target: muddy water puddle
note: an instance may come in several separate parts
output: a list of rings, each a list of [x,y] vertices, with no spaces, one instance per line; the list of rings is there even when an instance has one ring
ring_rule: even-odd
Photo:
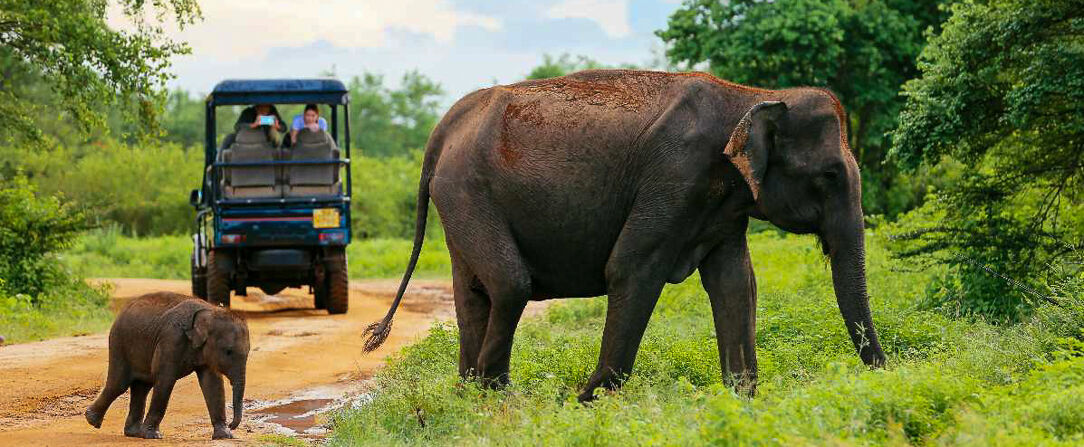
[[[309,437],[322,437],[329,432],[325,425],[328,421],[324,414],[348,405],[352,406],[367,400],[368,396],[365,392],[369,381],[350,381],[307,389],[283,399],[272,401],[255,401],[246,405],[246,411],[257,424],[262,425],[274,432],[286,435]]]

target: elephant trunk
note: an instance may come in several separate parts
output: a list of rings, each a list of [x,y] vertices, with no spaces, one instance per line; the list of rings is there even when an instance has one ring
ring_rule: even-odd
[[[863,362],[872,367],[882,367],[885,362],[885,357],[879,342],[870,311],[865,268],[864,227],[861,216],[848,223],[844,228],[825,232],[822,239],[826,246],[826,252],[830,258],[835,295],[848,332]]]
[[[232,420],[228,427],[235,430],[241,422],[243,406],[243,399],[245,388],[245,378],[246,374],[243,366],[239,373],[229,375],[233,397],[233,413]]]

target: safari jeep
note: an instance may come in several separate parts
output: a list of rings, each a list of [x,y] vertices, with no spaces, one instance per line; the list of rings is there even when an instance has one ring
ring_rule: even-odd
[[[228,308],[232,292],[246,297],[246,287],[258,287],[268,294],[275,294],[288,287],[309,287],[317,307],[338,315],[348,311],[348,281],[346,247],[351,242],[350,215],[351,192],[348,93],[341,81],[334,79],[282,79],[278,80],[225,80],[217,84],[206,100],[204,176],[201,188],[191,191],[190,202],[196,209],[194,244],[191,262],[193,295]],[[223,106],[292,105],[311,103],[330,108],[326,131],[301,130],[295,142],[289,139],[290,117],[285,118],[286,137],[277,143],[268,128],[244,125],[217,142],[216,109]]]

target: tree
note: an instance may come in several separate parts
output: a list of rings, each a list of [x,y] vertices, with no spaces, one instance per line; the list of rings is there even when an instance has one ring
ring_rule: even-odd
[[[139,122],[141,130],[156,131],[158,110],[161,103],[171,57],[189,52],[188,46],[165,38],[163,23],[167,18],[184,27],[201,17],[196,0],[117,0],[113,2],[106,0],[0,0],[0,113],[8,124],[3,136],[9,141],[19,138],[41,141],[46,136],[41,131],[35,116],[56,114],[40,106],[40,91],[24,88],[21,81],[34,77],[44,80],[62,108],[83,132],[102,129],[105,122],[103,110],[108,107],[118,107]],[[113,29],[106,22],[107,12],[112,4],[134,25],[132,32]]]
[[[893,135],[892,157],[905,170],[957,161],[963,168],[961,179],[903,220],[901,227],[907,231],[894,249],[900,256],[932,258],[952,266],[943,289],[943,300],[962,305],[964,310],[1010,318],[1037,301],[1053,299],[1047,285],[1059,282],[1057,275],[1081,275],[1080,265],[1067,269],[1050,269],[1084,248],[1084,0],[995,0],[955,4],[941,33],[932,38],[918,61],[922,76],[903,85],[906,104]]]
[[[369,73],[354,78],[347,84],[351,97],[352,143],[366,155],[374,156],[407,155],[410,151],[424,148],[430,133],[439,119],[440,99],[444,92],[440,85],[415,70],[404,74],[399,89],[390,89],[384,86],[384,76]]]
[[[904,81],[918,75],[914,61],[924,44],[923,32],[939,24],[938,1],[880,0],[733,0],[725,2],[714,0],[689,0],[669,18],[667,29],[656,32],[669,46],[667,53],[672,62],[690,67],[706,62],[713,73],[727,80],[770,88],[821,86],[830,88],[838,95],[850,114],[850,142],[864,171],[864,204],[867,212],[894,215],[910,205],[888,197],[895,175],[894,165],[883,165],[889,142],[883,136],[894,127],[897,114],[902,104],[897,92]]]

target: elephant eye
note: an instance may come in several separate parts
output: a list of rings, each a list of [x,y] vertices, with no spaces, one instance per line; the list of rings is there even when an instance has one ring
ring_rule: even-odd
[[[233,354],[233,350],[228,348],[226,349],[225,350],[225,354],[228,356],[232,356]]]
[[[832,166],[824,171],[822,174],[823,179],[830,183],[834,183],[840,179],[842,170],[839,166]]]

